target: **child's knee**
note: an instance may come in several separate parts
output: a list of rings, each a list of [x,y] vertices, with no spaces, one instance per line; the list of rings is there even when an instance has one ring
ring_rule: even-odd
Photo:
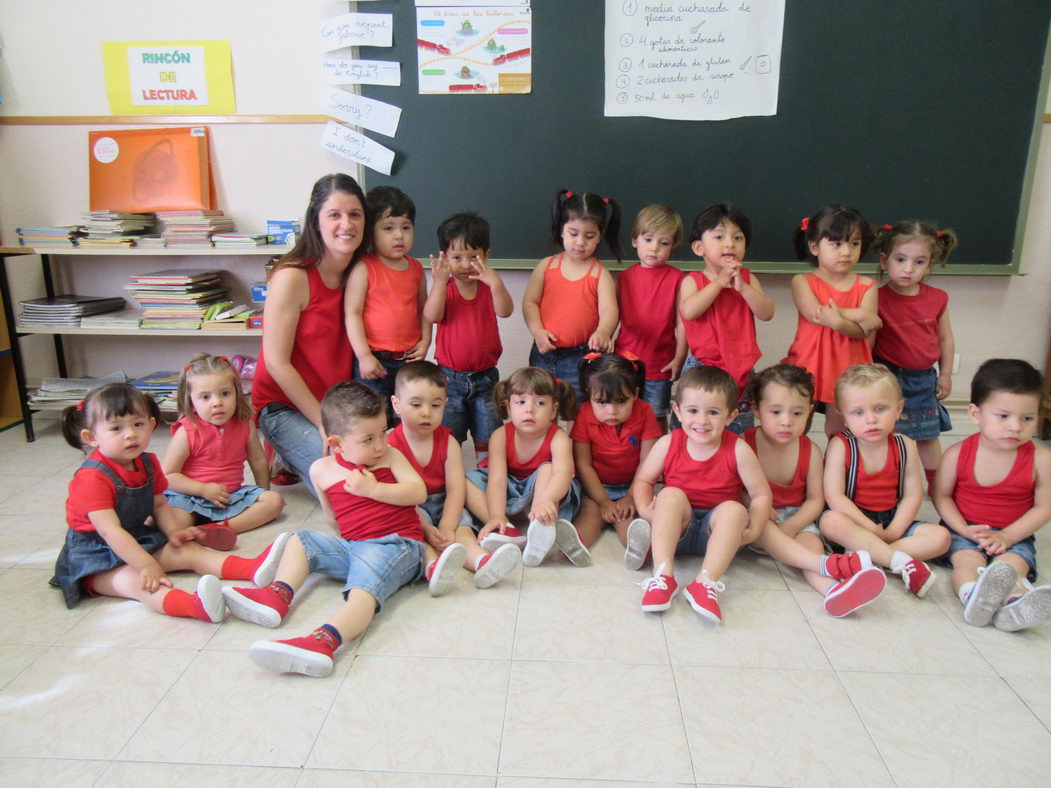
[[[841,535],[849,520],[846,516],[839,512],[828,510],[821,517],[819,523],[819,530],[826,536],[832,538],[836,536]]]
[[[711,513],[711,529],[719,528],[723,529],[732,528],[743,532],[749,526],[749,512],[739,501],[725,501],[714,508]]]

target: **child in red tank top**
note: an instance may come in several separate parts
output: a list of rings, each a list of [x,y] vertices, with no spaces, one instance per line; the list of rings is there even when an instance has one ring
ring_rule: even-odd
[[[1051,519],[1051,451],[1033,441],[1044,387],[1041,374],[1024,360],[994,359],[981,364],[972,382],[969,415],[980,431],[945,451],[932,488],[934,503],[952,537],[949,557],[953,568],[952,585],[964,606],[964,621],[977,627],[992,622],[999,630],[1018,631],[1051,618],[1051,584],[1034,588],[1030,583],[1036,576],[1035,533]]]
[[[771,491],[753,451],[726,428],[736,415],[737,385],[727,373],[718,367],[704,366],[688,370],[679,381],[672,409],[682,426],[659,439],[637,472],[632,492],[642,525],[650,522],[654,576],[643,583],[642,609],[647,612],[666,611],[679,587],[673,573],[676,554],[704,555],[700,574],[683,592],[696,613],[717,624],[722,620],[717,593],[725,589],[721,579],[740,546],[752,542],[762,531],[770,517]],[[654,497],[653,488],[663,476],[664,488]],[[743,502],[745,492],[751,500],[747,508]]]
[[[835,393],[836,403],[849,431],[832,437],[825,452],[824,491],[829,510],[820,519],[820,531],[826,538],[851,550],[866,550],[877,564],[899,574],[909,591],[919,597],[923,597],[934,583],[934,575],[924,561],[941,556],[949,547],[948,534],[940,526],[915,520],[923,499],[922,467],[915,442],[894,432],[894,425],[904,405],[898,381],[888,368],[879,364],[862,364],[849,367],[839,379]]]

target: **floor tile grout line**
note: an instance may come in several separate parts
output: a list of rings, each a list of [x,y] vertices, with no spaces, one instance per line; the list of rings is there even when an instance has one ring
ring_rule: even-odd
[[[496,779],[494,785],[499,783],[501,773],[500,768],[504,744],[504,738],[508,725],[511,683],[513,679],[515,661],[515,645],[523,591],[525,583],[525,573],[520,564],[521,573],[518,588],[518,593],[515,608],[511,642],[508,661],[508,676],[504,702],[504,712],[497,749],[496,762],[494,771]]]
[[[668,666],[675,691],[676,701],[679,710],[681,723],[691,770],[695,784],[698,780],[696,764],[693,757],[693,749],[690,742],[689,728],[685,716],[683,697],[680,688],[675,664],[672,658],[670,644],[669,645],[665,618],[662,616],[660,622],[668,659]]]

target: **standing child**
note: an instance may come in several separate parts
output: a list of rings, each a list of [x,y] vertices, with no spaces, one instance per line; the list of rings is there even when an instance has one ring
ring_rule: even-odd
[[[744,391],[755,363],[762,355],[756,340],[755,319],[769,321],[774,315],[774,302],[764,292],[759,282],[742,263],[751,235],[751,220],[732,204],[720,203],[707,207],[695,219],[690,237],[692,252],[704,259],[705,267],[702,272],[692,272],[683,278],[679,296],[679,307],[690,352],[683,370],[702,365],[715,366],[726,370],[734,380],[740,392]],[[744,398],[734,406],[738,415],[727,428],[740,434],[752,426],[753,420],[748,401]]]
[[[685,371],[677,386],[673,410],[682,426],[660,438],[638,470],[632,490],[639,515],[652,524],[651,547],[655,569],[653,577],[643,582],[642,610],[648,612],[666,611],[679,587],[673,573],[676,555],[704,555],[701,571],[694,582],[685,587],[684,595],[693,609],[704,618],[718,624],[722,618],[717,594],[726,588],[721,578],[740,547],[753,541],[771,517],[771,492],[753,451],[726,427],[736,417],[737,387],[731,375],[716,366],[701,366]],[[663,477],[664,488],[654,497],[654,487]],[[747,509],[742,502],[746,491],[751,501]]]
[[[681,243],[683,232],[682,220],[678,213],[663,205],[653,204],[641,209],[631,229],[632,246],[638,251],[639,261],[617,275],[617,296],[621,322],[615,345],[615,352],[622,355],[632,354],[644,364],[646,371],[641,393],[642,399],[650,405],[662,430],[666,432],[672,382],[678,378],[687,350],[685,336],[677,308],[679,285],[684,275],[682,271],[668,263],[669,257]]]
[[[343,582],[344,605],[328,621],[306,636],[278,641],[258,641],[249,648],[252,660],[274,672],[293,672],[316,677],[325,677],[332,671],[334,651],[364,631],[390,594],[420,577],[424,552],[423,534],[415,507],[426,500],[425,485],[404,456],[387,445],[384,403],[373,390],[355,381],[334,385],[321,402],[324,437],[330,453],[314,462],[310,470],[326,521],[339,531],[339,535],[310,530],[297,530],[288,541],[274,579],[266,588],[227,588],[222,591],[232,614],[239,618],[274,629],[285,617],[295,594],[313,571]]]
[[[793,233],[798,256],[818,269],[812,273],[795,275],[791,283],[792,295],[799,314],[795,338],[784,361],[807,369],[815,378],[817,410],[825,414],[825,432],[830,437],[843,429],[843,417],[834,407],[836,384],[842,372],[851,365],[872,363],[870,339],[881,323],[877,313],[877,292],[872,278],[854,273],[854,267],[867,250],[873,239],[872,229],[856,209],[840,205],[831,205],[804,219]]]
[[[89,393],[83,402],[65,409],[62,419],[63,435],[71,446],[91,453],[71,480],[66,506],[68,531],[50,583],[62,590],[67,607],[72,608],[84,596],[109,596],[139,600],[152,610],[172,616],[197,618],[220,623],[227,614],[218,578],[252,580],[258,584],[270,582],[284,543],[278,544],[252,559],[221,555],[200,545],[201,529],[180,526],[164,494],[167,482],[155,455],[145,452],[160,413],[154,401],[128,384],[108,384]],[[195,595],[175,588],[166,573],[187,570],[202,574]]]
[[[514,308],[513,300],[496,271],[486,265],[491,252],[489,223],[477,213],[463,212],[447,217],[437,229],[440,254],[437,262],[431,257],[432,287],[423,310],[424,318],[437,326],[435,359],[448,381],[448,397],[441,420],[443,426],[450,429],[461,445],[466,439],[469,428],[472,435],[476,457],[480,459],[487,453],[489,437],[501,424],[495,413],[492,391],[500,376],[496,366],[502,352],[497,317],[510,317]]]
[[[894,226],[884,225],[877,236],[875,248],[880,251],[880,265],[889,281],[878,290],[878,314],[883,324],[877,332],[873,349],[874,360],[887,366],[897,377],[905,399],[904,411],[894,429],[916,441],[928,483],[932,481],[941,457],[939,434],[951,428],[947,412],[940,402],[950,394],[952,386],[952,370],[955,345],[947,307],[947,293],[926,284],[924,280],[935,265],[944,263],[958,243],[952,230],[938,230],[928,224],[907,220]]]
[[[574,477],[571,440],[556,422],[557,418],[573,419],[576,409],[576,399],[572,387],[543,370],[530,367],[519,369],[495,387],[494,396],[498,414],[510,420],[492,435],[489,456],[485,465],[468,473],[467,507],[484,524],[479,533],[480,545],[487,550],[504,541],[523,545],[523,564],[537,567],[555,544],[577,567],[590,565],[591,557],[572,524],[580,505],[580,483]],[[519,525],[528,520],[525,539],[509,519]]]
[[[178,401],[180,419],[172,426],[172,436],[162,465],[170,486],[165,493],[174,510],[177,522],[184,528],[201,522],[202,544],[215,549],[229,550],[234,547],[238,534],[270,522],[281,513],[284,503],[282,496],[271,489],[268,464],[252,418],[252,408],[242,391],[240,377],[226,357],[200,353],[184,366],[179,380]],[[243,485],[245,461],[252,469],[255,485]]]
[[[474,573],[474,582],[477,588],[489,588],[518,566],[522,556],[516,545],[503,544],[491,553],[481,548],[471,527],[471,519],[464,509],[466,483],[460,444],[449,428],[440,425],[446,404],[447,382],[441,369],[429,361],[415,361],[405,365],[396,373],[393,406],[402,421],[388,436],[389,444],[401,452],[426,484],[427,500],[420,505],[423,528],[427,541],[440,555],[435,565],[427,571],[428,579],[435,578],[448,585],[454,575],[442,571],[444,563],[451,562],[453,566],[465,566]],[[433,590],[443,594],[447,586]]]
[[[912,439],[895,433],[894,427],[904,405],[897,379],[885,366],[877,364],[851,365],[836,384],[835,402],[846,423],[847,430],[831,438],[826,451],[824,478],[825,496],[829,509],[820,519],[820,530],[824,536],[850,550],[866,550],[876,563],[901,576],[908,590],[922,598],[934,583],[934,575],[923,561],[942,556],[950,546],[949,534],[940,526],[915,520],[923,499],[923,477],[917,449]]]
[[[625,545],[625,567],[637,570],[645,560],[647,544],[640,544],[640,527],[629,527],[637,512],[630,489],[636,471],[662,433],[651,408],[639,395],[646,376],[644,361],[629,360],[620,355],[592,353],[585,356],[581,363],[580,385],[588,394],[588,399],[581,408],[571,430],[575,468],[586,494],[574,523],[584,545],[589,546],[596,540],[605,523],[613,524],[621,543]]]
[[[534,340],[529,359],[530,366],[546,370],[553,376],[576,385],[579,360],[590,350],[608,352],[613,349],[612,337],[618,322],[615,284],[610,274],[593,254],[603,238],[618,261],[622,258],[619,242],[620,208],[614,200],[591,193],[576,193],[561,189],[553,205],[552,244],[563,247],[563,251],[542,260],[533,271],[523,297],[522,308],[526,324]],[[582,401],[584,392],[576,391],[577,399]]]
[[[406,362],[425,358],[431,339],[431,323],[421,315],[427,295],[422,265],[409,255],[413,241],[415,206],[412,200],[398,188],[377,185],[366,194],[366,219],[372,223],[371,250],[351,271],[347,281],[344,305],[346,328],[354,353],[354,379],[378,391],[386,402],[394,390],[394,373]],[[393,415],[388,404],[388,416]]]
[[[759,426],[744,433],[743,438],[756,453],[773,495],[773,509],[770,521],[754,544],[783,563],[800,568],[809,584],[824,596],[824,608],[833,617],[843,617],[877,598],[885,586],[885,574],[873,565],[867,552],[825,555],[824,543],[816,523],[824,508],[822,455],[805,434],[813,408],[813,375],[799,367],[780,363],[753,376],[747,395],[759,420]]]
[[[1051,519],[1051,451],[1033,442],[1044,384],[1041,374],[1024,360],[994,359],[982,363],[972,381],[969,415],[980,431],[947,449],[934,481],[933,498],[944,525],[951,529],[952,585],[964,606],[964,621],[979,627],[991,622],[1000,630],[1013,631],[1028,628],[1051,618],[1051,586],[1032,587],[1036,574],[1035,533]]]

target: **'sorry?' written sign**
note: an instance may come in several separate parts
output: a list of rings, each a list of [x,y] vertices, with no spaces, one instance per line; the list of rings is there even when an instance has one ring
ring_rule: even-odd
[[[327,87],[323,89],[322,105],[325,113],[340,120],[393,137],[396,133],[402,110],[394,105],[348,92],[336,87]]]

